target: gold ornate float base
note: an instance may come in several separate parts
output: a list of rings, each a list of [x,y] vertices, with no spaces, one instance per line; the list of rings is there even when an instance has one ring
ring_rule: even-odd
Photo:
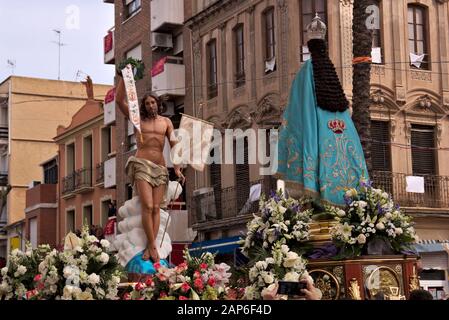
[[[379,299],[392,300],[404,300],[408,298],[410,291],[419,288],[418,278],[416,275],[416,256],[400,256],[364,256],[351,260],[334,261],[330,260],[310,260],[308,266],[309,273],[315,279],[315,285],[323,292],[323,299],[330,300],[348,299],[357,300],[375,300]]]

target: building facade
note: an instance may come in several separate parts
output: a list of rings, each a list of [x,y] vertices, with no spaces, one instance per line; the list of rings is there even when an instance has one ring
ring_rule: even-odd
[[[58,172],[59,179],[57,188],[58,200],[58,213],[56,223],[57,227],[56,238],[59,244],[63,243],[63,239],[68,232],[74,232],[81,229],[83,225],[105,227],[108,220],[109,202],[116,200],[116,179],[115,174],[116,150],[115,129],[107,112],[110,96],[114,96],[111,90],[106,96],[105,103],[89,99],[85,104],[73,117],[71,122],[67,127],[59,126],[57,130],[57,135],[54,139],[58,147],[58,155],[59,161]]]
[[[374,63],[372,67],[371,87],[372,101],[371,105],[373,168],[371,177],[375,184],[392,193],[394,198],[406,211],[414,216],[420,239],[439,242],[449,239],[449,166],[446,161],[449,144],[449,69],[448,59],[449,53],[449,3],[445,0],[378,0],[372,11]],[[271,128],[279,126],[281,114],[288,102],[289,89],[293,78],[305,60],[309,59],[305,36],[306,26],[317,13],[328,26],[327,40],[330,54],[348,98],[352,97],[352,0],[329,1],[323,0],[205,1],[186,1],[185,43],[186,85],[185,112],[214,123],[217,129]],[[250,186],[262,179],[267,186],[274,185],[266,178],[259,176],[258,165],[235,164],[218,166],[211,165],[205,173],[188,172],[187,180],[189,193],[188,202],[193,205],[190,211],[190,223],[199,233],[200,240],[211,240],[235,236],[245,231],[245,224],[251,216],[240,211],[248,196]],[[208,188],[214,196],[215,215],[204,215],[195,203],[201,202],[195,190]],[[408,192],[407,180],[409,176],[422,176],[424,193]],[[438,255],[440,260],[432,260],[436,267],[448,268],[447,254],[441,249]]]
[[[85,90],[82,84],[76,82],[58,81],[34,78],[12,76],[0,83],[0,120],[1,126],[0,133],[0,162],[2,197],[6,201],[1,218],[4,225],[0,250],[0,256],[6,256],[11,249],[23,247],[26,232],[24,225],[27,189],[43,181],[43,173],[41,164],[56,155],[57,147],[53,140],[58,125],[69,125],[72,117],[82,106],[86,102]],[[95,86],[97,93],[104,97],[107,87]],[[11,187],[8,193],[7,184]]]

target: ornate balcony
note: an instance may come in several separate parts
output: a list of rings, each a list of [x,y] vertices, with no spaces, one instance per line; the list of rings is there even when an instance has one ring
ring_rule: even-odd
[[[449,176],[427,175],[417,175],[424,177],[424,193],[412,193],[406,191],[407,184],[406,181],[406,177],[412,174],[395,173],[383,171],[374,171],[371,175],[371,180],[373,180],[373,186],[384,190],[392,195],[394,200],[402,207],[444,208],[449,209]]]
[[[250,186],[258,184],[262,184],[262,193],[269,194],[272,189],[273,191],[276,187],[275,179],[267,176],[267,179],[259,180],[251,182],[248,188],[248,192],[242,193],[240,188],[235,187],[235,186],[222,189],[221,192],[215,192],[211,187],[211,191],[192,196],[189,206],[194,215],[192,216],[194,223],[206,223],[211,221],[224,220],[246,217],[258,211],[258,201],[252,202],[248,202]]]
[[[75,191],[78,193],[82,193],[87,192],[93,190],[92,185],[92,168],[84,168],[77,170],[75,173]]]
[[[63,186],[63,190],[62,192],[63,196],[68,195],[74,192],[75,190],[75,177],[76,173],[74,172],[69,175],[63,178],[62,181]]]
[[[99,184],[104,183],[104,162],[103,162],[96,164],[96,184]]]

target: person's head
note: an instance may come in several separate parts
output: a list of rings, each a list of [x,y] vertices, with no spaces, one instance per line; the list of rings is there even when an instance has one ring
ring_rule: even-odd
[[[157,94],[153,93],[146,93],[141,100],[140,109],[140,115],[142,119],[143,120],[148,119],[152,119],[156,118],[156,116],[162,112],[162,103],[160,99]]]
[[[433,295],[432,297],[431,293],[426,290],[421,289],[417,289],[410,292],[409,300],[433,300]]]

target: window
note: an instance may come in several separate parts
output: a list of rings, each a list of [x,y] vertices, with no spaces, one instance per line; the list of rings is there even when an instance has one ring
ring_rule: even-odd
[[[371,121],[371,133],[373,141],[372,144],[372,162],[373,170],[378,171],[391,171],[391,160],[390,137],[390,131],[389,122],[383,121]]]
[[[75,145],[76,144],[72,143],[66,146],[66,174],[68,175],[72,174],[75,170]]]
[[[275,48],[276,44],[275,35],[274,8],[270,7],[263,14],[264,31],[265,35],[264,34],[265,56],[265,72],[267,73],[275,71],[275,58],[276,52]]]
[[[322,20],[327,26],[327,5],[326,0],[301,0],[300,5],[301,15],[300,13],[301,21],[301,25],[300,23],[301,30],[300,34],[302,39],[301,41],[302,45],[301,50],[301,61],[305,61],[310,59],[310,54],[307,45],[308,40],[307,33],[307,27],[312,21],[317,13]]]
[[[213,187],[214,191],[215,202],[216,208],[217,218],[221,218],[222,208],[221,202],[222,200],[222,194],[221,169],[221,165],[214,162],[210,166],[210,176],[211,186]],[[215,150],[217,149],[212,149],[210,155],[212,159],[215,155]]]
[[[208,73],[207,71],[208,76],[207,80],[208,86],[208,98],[211,99],[217,96],[218,92],[217,75],[217,54],[216,39],[210,41],[207,45],[207,65]]]
[[[109,205],[110,201],[111,200],[101,201],[101,226],[104,227],[105,227],[108,221],[109,215],[108,217],[109,208],[108,203]]]
[[[93,209],[92,205],[88,205],[88,206],[83,207],[83,225],[93,226]]]
[[[53,160],[43,165],[44,175],[44,183],[47,184],[57,184],[58,182],[58,168],[56,159]]]
[[[410,52],[419,55],[425,55],[424,60],[420,67],[424,69],[429,69],[430,56],[429,53],[427,38],[428,31],[427,12],[426,8],[420,5],[410,4],[408,7],[408,22],[409,44],[409,48]]]
[[[102,128],[101,133],[101,145],[102,143],[101,152],[101,162],[103,162],[107,160],[108,159],[108,155],[112,152],[112,146],[111,133],[112,131],[110,126]]]
[[[429,126],[412,124],[411,134],[412,156],[413,174],[421,175],[425,174],[432,175],[436,173],[435,168],[436,164],[435,151],[435,145],[434,128],[433,126]]]
[[[373,63],[378,63],[382,63],[383,59],[382,60],[383,53],[382,32],[382,5],[381,0],[374,0],[374,4],[377,8],[375,12],[372,13],[377,16],[373,19],[376,19],[375,24],[376,24],[375,28],[372,29],[372,46],[373,50],[372,54],[373,58]],[[376,62],[374,58],[376,54],[376,50],[380,57],[380,62],[379,60]],[[378,23],[378,27],[380,28],[377,28],[377,22]]]
[[[82,185],[91,186],[92,184],[92,177],[93,159],[92,148],[93,150],[92,140],[92,136],[88,136],[83,138],[83,166],[81,174],[81,183]]]
[[[70,232],[75,232],[75,210],[68,210],[66,214],[66,234]]]
[[[138,11],[141,7],[141,0],[125,0],[126,14],[126,18],[130,17],[131,16]]]
[[[418,125],[412,124],[411,133],[411,145],[413,176],[424,176],[424,198],[420,199],[425,203],[430,201],[429,205],[432,205],[438,198],[438,183],[439,185],[438,177],[435,177],[436,171],[435,142],[435,134],[433,126]]]
[[[137,60],[142,60],[142,47],[140,43],[139,45],[138,45],[126,52],[126,59],[131,58],[133,58]]]
[[[237,209],[235,213],[238,214],[245,204],[248,198],[250,189],[249,178],[248,147],[248,137],[238,138],[234,141],[234,148],[235,170],[235,187],[236,201]]]
[[[390,129],[389,122],[383,121],[373,121],[371,123],[371,133],[373,141],[371,147],[372,157],[372,177],[373,183],[376,188],[380,188],[390,193],[392,192],[392,184],[391,161],[390,134]]]
[[[238,87],[242,86],[245,82],[244,49],[244,31],[243,24],[238,24],[234,29],[235,56],[235,86]]]

